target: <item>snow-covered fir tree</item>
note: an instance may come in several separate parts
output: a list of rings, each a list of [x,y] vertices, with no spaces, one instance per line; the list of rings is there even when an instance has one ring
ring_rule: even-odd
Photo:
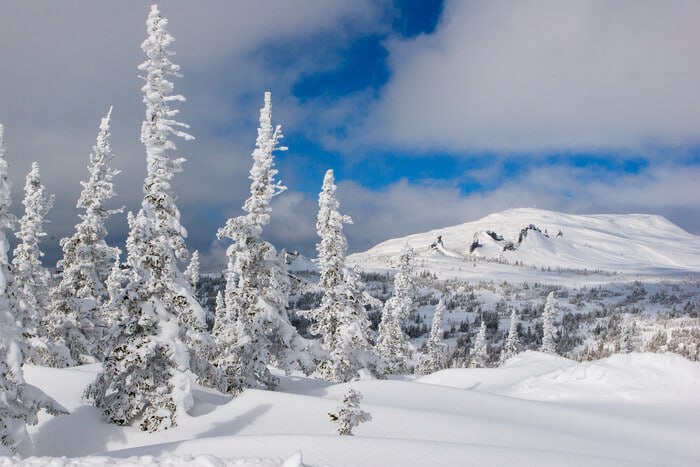
[[[631,315],[625,312],[622,316],[621,331],[619,341],[619,351],[622,353],[631,353],[634,349],[633,341],[634,331],[634,321]]]
[[[470,368],[485,368],[488,364],[488,344],[486,336],[486,323],[482,318],[481,324],[470,353]]]
[[[206,313],[196,299],[192,278],[193,274],[198,274],[198,254],[189,264],[193,267],[186,276],[180,270],[176,261],[186,261],[189,255],[185,243],[187,232],[180,222],[180,213],[175,202],[176,198],[171,189],[170,181],[176,173],[180,172],[185,159],[181,157],[172,158],[168,152],[177,149],[170,135],[190,140],[195,138],[178,128],[188,129],[189,125],[173,120],[180,111],[170,107],[169,102],[186,101],[182,95],[172,95],[173,83],[166,79],[167,75],[181,78],[180,67],[169,59],[175,53],[166,49],[174,40],[166,28],[169,21],[161,16],[157,6],[153,4],[147,23],[148,37],[141,46],[148,59],[138,67],[147,74],[142,77],[146,82],[142,89],[144,96],[143,101],[146,106],[146,117],[142,124],[141,140],[146,149],[147,169],[142,206],[144,221],[151,225],[144,242],[147,254],[143,264],[148,273],[152,297],[163,302],[167,310],[177,316],[180,326],[180,337],[189,349],[190,367],[201,383],[211,384],[217,375],[215,369],[209,362],[213,348],[213,340],[207,330]],[[158,260],[152,261],[155,256]]]
[[[147,38],[141,46],[148,59],[138,67],[144,72],[143,100],[146,106],[146,117],[142,125],[141,139],[146,149],[147,172],[141,209],[136,216],[130,216],[130,231],[127,247],[127,272],[109,279],[115,294],[107,305],[108,314],[117,318],[114,335],[110,336],[111,348],[105,360],[103,371],[86,391],[86,396],[102,409],[110,421],[123,425],[138,420],[141,430],[154,431],[177,425],[177,415],[192,407],[192,369],[203,382],[213,379],[213,367],[207,364],[206,349],[194,348],[207,343],[205,313],[194,297],[191,285],[178,268],[177,260],[187,260],[188,254],[185,244],[186,231],[180,223],[180,215],[170,183],[174,175],[182,170],[183,157],[171,158],[170,154],[176,147],[170,136],[192,139],[190,135],[179,129],[188,126],[175,120],[178,110],[169,107],[172,102],[184,101],[184,97],[172,94],[173,86],[167,76],[180,77],[180,68],[169,59],[174,53],[167,49],[174,39],[166,30],[167,20],[161,17],[158,7],[153,4],[147,22]],[[121,290],[114,285],[123,282]]]
[[[193,403],[189,370],[189,351],[181,339],[178,319],[157,296],[153,295],[149,281],[150,272],[144,263],[149,250],[145,240],[154,233],[149,232],[151,225],[141,210],[137,216],[130,215],[129,254],[127,258],[128,269],[124,270],[121,278],[110,277],[110,281],[121,282],[121,288],[114,287],[115,294],[111,296],[107,306],[116,320],[115,331],[110,338],[111,343],[103,365],[103,370],[85,392],[85,396],[101,409],[108,420],[119,425],[127,425],[138,420],[141,430],[154,431],[175,426],[179,413],[189,410]]]
[[[7,163],[5,159],[4,126],[0,123],[0,395],[0,443],[14,452],[28,451],[29,443],[26,425],[34,425],[38,422],[37,413],[42,409],[53,415],[64,414],[68,412],[39,389],[25,382],[22,369],[23,355],[19,343],[23,337],[17,327],[18,308],[13,289],[13,277],[8,261],[9,242],[5,233],[12,228],[16,220],[10,211],[11,199],[11,187],[7,175]]]
[[[199,281],[200,268],[199,255],[198,251],[194,251],[191,256],[190,261],[184,273],[185,277],[187,278],[192,289],[195,290]]]
[[[215,342],[213,336],[209,331],[207,318],[208,312],[202,308],[196,300],[196,288],[199,280],[200,268],[198,251],[194,251],[191,256],[189,264],[183,274],[186,281],[185,284],[189,286],[189,290],[179,292],[181,296],[187,295],[188,304],[179,314],[181,326],[182,339],[190,350],[190,363],[191,369],[198,378],[199,383],[210,387],[219,386],[221,377],[220,372],[212,362],[215,357]]]
[[[56,346],[67,348],[73,362],[86,363],[96,358],[100,360],[104,358],[100,353],[101,349],[96,345],[102,337],[106,328],[101,312],[101,306],[109,298],[106,282],[120,252],[118,248],[108,246],[106,242],[107,230],[104,223],[110,216],[123,210],[106,208],[107,201],[116,195],[113,186],[113,178],[120,172],[108,166],[113,157],[109,141],[111,108],[100,124],[97,140],[89,159],[89,179],[80,183],[83,188],[77,203],[77,208],[84,210],[72,236],[63,238],[60,243],[63,250],[63,257],[56,266],[62,271],[61,281],[51,291],[52,311],[47,317],[47,331]]]
[[[377,340],[376,348],[379,354],[385,362],[387,374],[407,374],[412,373],[415,350],[410,342],[407,334],[403,331],[402,326],[408,319],[413,309],[413,282],[412,277],[414,252],[407,244],[399,257],[399,269],[394,279],[394,295],[386,301],[379,326],[379,334]]]
[[[275,180],[274,151],[287,149],[279,145],[282,135],[280,126],[273,127],[271,121],[271,94],[267,91],[264,95],[264,105],[260,112],[260,124],[249,177],[251,181],[250,194],[243,207],[246,214],[229,220],[216,234],[219,239],[228,238],[234,242],[227,249],[226,289],[224,298],[225,309],[218,315],[214,333],[217,349],[216,365],[226,374],[219,389],[236,394],[246,387],[272,389],[278,384],[278,378],[271,374],[267,366],[271,364],[286,370],[300,367],[309,373],[315,369],[315,364],[309,350],[309,343],[299,335],[290,322],[286,309],[288,298],[288,280],[282,263],[273,246],[261,238],[263,227],[269,223],[271,210],[270,203],[273,197],[286,189]]]
[[[344,396],[341,405],[339,405],[336,412],[328,414],[332,422],[336,423],[337,427],[335,432],[339,435],[344,435],[353,436],[352,429],[362,423],[367,422],[372,420],[371,414],[361,409],[360,402],[363,397],[361,393],[351,388]]]
[[[19,320],[26,338],[22,342],[22,350],[26,361],[37,364],[50,364],[56,366],[64,366],[73,362],[68,353],[51,345],[47,340],[46,317],[51,305],[49,293],[50,273],[42,264],[41,259],[44,255],[40,248],[41,237],[46,235],[42,227],[48,221],[44,218],[53,205],[54,197],[47,195],[41,181],[38,163],[34,162],[25,182],[23,204],[26,210],[19,222],[19,229],[14,233],[19,241],[13,252],[12,266],[15,282],[14,290],[19,304]]]
[[[219,325],[225,321],[224,317],[225,317],[226,310],[225,306],[224,295],[221,291],[218,291],[215,298],[214,317],[214,330]],[[216,332],[213,333],[216,334]]]
[[[312,321],[311,332],[320,336],[320,342],[327,356],[317,366],[317,375],[323,379],[336,382],[346,382],[358,378],[361,370],[366,369],[376,375],[379,359],[369,341],[370,325],[364,306],[359,275],[345,266],[345,257],[348,246],[343,230],[343,224],[352,223],[352,219],[339,213],[339,203],[336,197],[336,188],[333,170],[328,170],[325,175],[322,190],[319,196],[319,208],[316,227],[321,240],[317,245],[320,280],[319,285],[323,292],[321,303],[319,307],[303,314]]]
[[[551,354],[556,354],[556,344],[555,340],[557,332],[555,322],[556,306],[555,301],[554,292],[550,292],[546,300],[542,317],[542,322],[543,336],[540,351]]]
[[[446,367],[447,351],[447,346],[444,340],[442,327],[443,321],[443,315],[446,308],[444,301],[441,298],[435,308],[432,323],[430,335],[426,344],[426,352],[421,356],[417,370],[419,374],[427,375],[441,370]]]
[[[517,327],[518,323],[518,317],[515,309],[513,309],[511,314],[509,331],[500,357],[500,363],[503,364],[507,360],[515,355],[519,352],[519,339]]]
[[[113,304],[120,295],[126,286],[129,277],[129,273],[128,269],[122,267],[122,263],[117,258],[109,275],[106,281],[106,286],[108,293],[109,299],[103,304],[102,309],[101,318],[107,329],[113,329],[117,324],[121,316],[121,311],[118,307],[114,307]],[[98,343],[102,352],[109,346],[105,339],[111,336],[111,332],[105,332],[102,340]],[[128,225],[131,226],[133,214],[129,212],[127,217]]]
[[[36,425],[38,421],[37,414],[42,409],[52,415],[68,414],[67,410],[57,403],[38,388],[24,382],[22,367],[23,361],[22,352],[18,343],[22,336],[17,335],[14,317],[10,314],[11,307],[8,302],[6,285],[0,295],[0,395],[0,443],[15,452],[21,452],[29,443],[26,425]],[[0,238],[0,256],[7,257],[7,238]],[[4,273],[8,271],[6,262],[0,266]],[[0,281],[5,285],[7,277],[2,277]],[[0,236],[5,237],[3,232]]]

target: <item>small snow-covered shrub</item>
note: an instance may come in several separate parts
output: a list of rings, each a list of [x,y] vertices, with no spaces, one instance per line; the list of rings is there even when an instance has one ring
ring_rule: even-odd
[[[352,435],[352,429],[361,423],[369,421],[372,419],[371,415],[360,408],[359,404],[363,396],[360,392],[350,389],[345,395],[341,404],[338,408],[337,412],[328,414],[331,420],[337,424],[336,434],[341,435]]]

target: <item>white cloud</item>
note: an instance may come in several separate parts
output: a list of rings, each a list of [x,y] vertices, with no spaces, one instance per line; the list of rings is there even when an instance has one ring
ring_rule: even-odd
[[[371,190],[352,181],[340,181],[338,192],[341,212],[352,216],[354,223],[345,227],[351,252],[363,251],[384,240],[476,220],[491,213],[517,207],[531,207],[578,214],[603,213],[637,213],[660,214],[692,233],[700,234],[700,167],[676,167],[668,165],[655,165],[637,174],[623,175],[603,181],[596,181],[597,168],[571,170],[568,166],[552,166],[535,168],[493,190],[463,195],[458,188],[441,184],[414,184],[401,180],[381,190]],[[270,225],[264,229],[264,237],[279,248],[297,249],[313,257],[318,239],[315,231],[316,195],[289,191],[274,199]],[[202,266],[208,270],[220,269],[225,263],[225,246],[223,242],[211,241],[210,250],[202,252]],[[203,230],[210,233],[212,239],[217,226],[208,226]],[[239,214],[239,210],[233,208],[226,211],[226,216]]]
[[[638,174],[621,176],[607,182],[595,181],[595,168],[577,173],[564,166],[539,168],[523,174],[519,179],[509,181],[494,190],[464,195],[456,188],[441,186],[420,186],[401,181],[379,191],[370,190],[351,182],[340,182],[338,191],[342,210],[353,217],[355,224],[345,228],[353,251],[361,251],[387,239],[475,220],[491,213],[517,207],[531,207],[573,213],[646,213],[663,215],[692,233],[700,234],[700,167],[674,167],[662,165],[652,167]]]
[[[696,53],[700,38],[700,2],[689,0],[665,1],[661,0],[579,1],[543,0],[514,2],[449,0],[436,33],[388,43],[392,76],[373,112],[357,136],[369,131],[371,142],[419,150],[440,149],[466,153],[474,150],[523,152],[557,150],[635,149],[647,144],[680,145],[700,142],[700,92],[700,54]]]

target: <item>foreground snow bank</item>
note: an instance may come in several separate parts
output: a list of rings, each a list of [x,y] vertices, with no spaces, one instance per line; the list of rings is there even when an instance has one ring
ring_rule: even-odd
[[[298,452],[286,460],[259,458],[249,458],[229,459],[216,457],[209,455],[176,455],[168,454],[160,456],[135,456],[127,458],[119,458],[103,456],[90,456],[75,458],[36,457],[23,460],[13,457],[0,457],[0,467],[29,467],[50,465],[52,467],[95,467],[104,466],[127,467],[168,467],[183,466],[206,467],[304,467],[301,454]]]
[[[503,366],[496,368],[468,369],[448,369],[418,378],[416,382],[445,386],[456,388],[491,392],[509,388],[527,378],[548,373],[576,365],[574,361],[561,357],[540,352],[528,351],[510,358]]]
[[[617,354],[605,359],[563,366],[545,374],[531,376],[514,385],[510,389],[499,392],[506,395],[534,400],[617,401],[666,403],[700,399],[700,376],[699,365],[675,354],[630,353],[628,354]]]
[[[700,399],[700,364],[688,360],[676,354],[640,353],[616,354],[604,359],[594,361],[578,362],[561,357],[534,351],[526,351],[508,360],[502,367],[485,369],[449,369],[419,378],[415,382],[501,394],[530,400],[553,401],[569,400],[574,401],[619,401],[642,402],[646,401],[661,402]]]
[[[281,377],[280,392],[248,390],[234,399],[205,388],[195,388],[193,411],[177,420],[178,426],[160,433],[144,433],[133,427],[121,427],[105,423],[98,410],[83,403],[81,393],[100,368],[96,365],[62,369],[26,367],[26,378],[71,410],[71,416],[44,418],[30,431],[35,445],[34,457],[19,465],[84,465],[228,465],[278,465],[293,452],[301,450],[307,465],[364,466],[536,465],[540,466],[579,465],[700,465],[700,426],[696,423],[700,407],[700,364],[669,354],[629,354],[583,363],[537,352],[526,352],[512,358],[502,368],[446,370],[414,380],[369,380],[335,385],[297,375]],[[336,436],[328,415],[351,387],[363,393],[362,408],[372,414],[372,421],[356,427],[355,436]],[[0,465],[17,465],[16,459],[4,459]]]

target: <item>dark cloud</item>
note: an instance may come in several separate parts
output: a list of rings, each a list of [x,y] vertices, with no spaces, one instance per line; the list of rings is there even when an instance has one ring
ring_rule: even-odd
[[[679,146],[698,138],[700,63],[694,47],[698,42],[698,3],[685,1],[557,2],[449,2],[434,33],[387,41],[391,74],[384,89],[360,89],[344,97],[297,99],[292,90],[299,77],[330,69],[342,59],[336,46],[370,34],[388,34],[384,6],[371,0],[349,2],[324,0],[233,2],[224,0],[201,3],[171,0],[160,5],[176,41],[172,46],[184,74],[174,85],[189,100],[179,105],[182,121],[192,125],[193,142],[177,142],[187,162],[173,184],[191,248],[201,249],[204,269],[222,266],[226,244],[213,238],[228,216],[238,215],[248,191],[248,173],[263,90],[273,90],[273,120],[283,124],[286,134],[299,135],[342,154],[339,164],[363,157],[362,146],[393,146],[409,152],[442,148],[461,156],[476,148],[498,152],[517,149],[638,147],[648,141]],[[23,1],[3,1],[0,17],[0,120],[5,126],[15,211],[20,215],[23,179],[33,160],[39,161],[47,189],[58,196],[45,241],[46,264],[56,264],[59,238],[69,234],[78,220],[74,206],[101,116],[114,104],[112,135],[119,197],[113,203],[136,211],[140,203],[146,156],[138,137],[144,110],[136,66],[144,60],[141,48],[149,2]],[[519,206],[531,206],[575,212],[647,212],[663,214],[692,232],[700,233],[698,167],[655,162],[637,174],[621,175],[592,183],[565,165],[530,169],[504,181],[492,166],[470,173],[471,178],[496,181],[488,191],[464,195],[456,185],[463,174],[456,174],[439,184],[423,180],[401,181],[375,191],[362,186],[362,180],[340,182],[339,194],[343,211],[353,216],[355,224],[346,228],[352,251],[363,250],[384,239],[476,219],[491,212]],[[280,177],[291,189],[274,200],[272,221],[264,236],[275,244],[314,255],[316,194],[298,188],[308,171],[289,158],[280,163]],[[109,224],[113,244],[122,244],[127,231],[125,216],[116,216]],[[680,151],[655,153],[649,160],[680,159]]]
[[[98,130],[99,120],[113,104],[112,146],[116,155],[113,165],[123,171],[115,180],[118,196],[114,203],[135,211],[139,207],[145,168],[144,150],[138,139],[144,111],[136,66],[145,59],[139,47],[145,36],[145,23],[149,2],[86,2],[70,1],[4,1],[0,18],[0,60],[1,66],[0,121],[6,125],[6,139],[16,213],[21,214],[22,181],[32,162],[38,160],[47,190],[58,195],[44,243],[46,264],[54,264],[59,256],[58,239],[69,234],[78,219],[74,206],[80,190],[79,181],[87,176],[87,158]],[[299,74],[318,68],[323,60],[313,61],[313,50],[302,63],[290,57],[284,69],[265,61],[265,51],[283,43],[292,50],[296,44],[308,44],[311,38],[325,35],[336,41],[379,26],[380,10],[370,1],[349,2],[320,0],[235,2],[214,0],[201,4],[178,0],[161,3],[161,10],[176,41],[171,48],[176,52],[174,61],[182,66],[184,77],[175,80],[175,89],[189,100],[179,105],[180,120],[191,125],[196,141],[176,143],[187,162],[173,182],[185,226],[189,227],[191,248],[208,248],[216,231],[230,213],[238,213],[248,190],[247,178],[263,90],[273,90],[275,122],[297,121],[288,93]],[[125,216],[116,216],[110,223],[112,243],[122,243],[127,230]]]

